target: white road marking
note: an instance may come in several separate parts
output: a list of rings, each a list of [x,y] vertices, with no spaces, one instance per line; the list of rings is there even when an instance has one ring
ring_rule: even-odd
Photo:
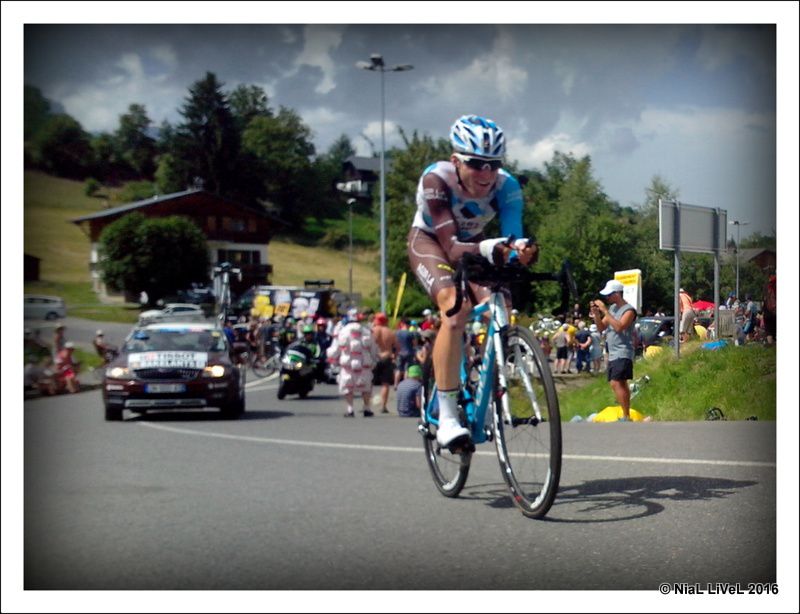
[[[390,452],[397,452],[419,454],[423,451],[421,447],[407,447],[341,443],[283,439],[198,431],[189,429],[178,428],[149,422],[137,422],[138,425],[184,435],[242,441],[257,443],[326,448]],[[630,457],[568,454],[563,456],[564,460],[597,462],[602,461],[634,463],[642,463],[727,466],[776,468],[775,462],[714,460],[708,459],[687,459],[659,457]],[[495,456],[495,451],[477,451],[475,455],[486,456]]]

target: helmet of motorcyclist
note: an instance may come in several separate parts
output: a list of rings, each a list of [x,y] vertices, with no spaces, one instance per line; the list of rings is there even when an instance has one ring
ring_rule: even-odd
[[[455,152],[471,156],[476,156],[488,159],[501,159],[505,153],[505,139],[503,131],[494,121],[475,115],[465,115],[456,120],[451,129],[450,136],[451,144]]]

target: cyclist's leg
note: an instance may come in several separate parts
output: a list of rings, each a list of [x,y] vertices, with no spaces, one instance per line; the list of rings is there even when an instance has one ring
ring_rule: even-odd
[[[436,383],[438,389],[439,415],[439,428],[437,432],[437,439],[440,445],[446,446],[458,438],[469,436],[469,431],[459,424],[457,404],[460,381],[460,368],[463,349],[463,336],[466,323],[466,317],[470,309],[469,301],[465,300],[461,311],[452,317],[447,317],[446,312],[455,305],[456,293],[455,286],[452,276],[453,270],[444,251],[435,238],[413,227],[409,235],[409,262],[419,281],[440,310],[441,324],[433,349],[432,357]]]

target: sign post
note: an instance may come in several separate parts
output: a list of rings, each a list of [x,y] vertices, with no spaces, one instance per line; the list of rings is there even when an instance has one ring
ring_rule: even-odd
[[[719,208],[709,208],[686,204],[675,201],[665,201],[659,198],[659,249],[664,250],[673,250],[675,254],[674,299],[674,332],[679,332],[680,323],[679,292],[681,284],[680,279],[680,250],[713,254],[715,259],[714,274],[715,327],[719,330],[719,253],[724,247],[727,223],[727,211]],[[680,334],[675,337],[675,354],[679,358]]]

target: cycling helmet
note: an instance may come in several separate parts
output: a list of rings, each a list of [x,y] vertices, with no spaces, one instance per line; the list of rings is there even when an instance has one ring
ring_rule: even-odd
[[[450,136],[451,143],[455,151],[459,153],[491,159],[501,159],[505,153],[505,140],[503,131],[494,121],[474,115],[467,115],[459,118],[452,126]]]

